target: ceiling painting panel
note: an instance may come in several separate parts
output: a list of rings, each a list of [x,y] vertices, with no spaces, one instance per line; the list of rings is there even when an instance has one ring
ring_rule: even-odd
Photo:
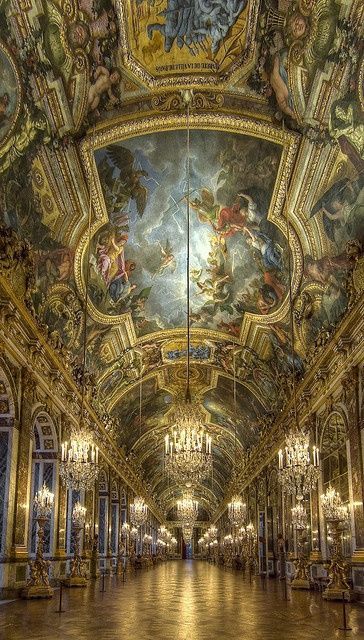
[[[199,78],[201,83],[208,82],[217,83],[221,77],[229,76],[238,66],[245,67],[253,61],[255,45],[254,37],[258,15],[258,5],[250,0],[198,0],[192,3],[187,3],[183,0],[163,0],[157,3],[150,0],[127,0],[123,2],[119,1],[120,28],[122,39],[122,64],[152,87],[155,82],[168,85],[169,78],[175,84],[184,84],[187,80],[194,82],[194,76]]]
[[[282,180],[283,154],[293,159],[295,138],[286,138],[292,145],[282,150],[281,138],[270,128],[272,141],[263,140],[251,135],[192,129],[190,150],[192,170],[190,187],[191,237],[191,324],[193,328],[239,336],[243,315],[268,316],[280,309],[287,292],[287,243],[284,236],[285,224],[279,213],[284,184],[277,186],[278,174]],[[96,316],[109,317],[112,323],[128,313],[133,320],[136,335],[140,337],[183,327],[185,323],[186,278],[185,274],[186,228],[186,131],[165,131],[160,133],[134,137],[96,150],[95,156],[101,192],[101,216],[105,223],[99,225],[91,244],[91,270],[90,293]]]

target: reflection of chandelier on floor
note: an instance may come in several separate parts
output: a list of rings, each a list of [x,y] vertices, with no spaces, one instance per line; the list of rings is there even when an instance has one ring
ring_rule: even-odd
[[[148,514],[148,509],[142,497],[136,496],[133,503],[130,506],[130,519],[131,523],[135,526],[139,526],[144,524],[147,520]]]
[[[182,523],[191,524],[191,525],[197,520],[199,503],[195,500],[193,498],[192,494],[185,494],[181,500],[177,500],[177,517]]]
[[[186,402],[177,406],[174,412],[174,416],[175,422],[172,433],[165,436],[165,468],[168,474],[174,479],[180,482],[197,481],[201,480],[209,475],[212,469],[212,461],[211,438],[204,430],[203,421],[203,414],[198,404]]]
[[[85,292],[85,302],[83,312],[83,337],[82,360],[82,382],[79,424],[77,428],[73,428],[70,442],[62,443],[61,450],[60,475],[66,487],[77,491],[91,489],[94,484],[98,474],[98,449],[94,444],[92,436],[90,432],[86,427],[84,419],[84,405],[86,390],[86,366],[87,332],[88,294],[88,289],[90,265],[91,223],[92,208],[91,195],[91,184],[90,187],[90,194],[88,218],[87,250],[86,261]]]
[[[183,483],[200,481],[209,476],[212,470],[212,441],[210,436],[206,434],[203,425],[204,415],[199,405],[191,401],[190,378],[190,355],[191,351],[190,336],[190,327],[191,323],[190,314],[190,213],[190,137],[189,100],[192,92],[186,92],[187,139],[186,168],[187,181],[186,198],[186,291],[186,320],[187,346],[186,369],[186,384],[185,401],[177,406],[173,415],[174,422],[171,434],[165,436],[165,470],[175,481]]]

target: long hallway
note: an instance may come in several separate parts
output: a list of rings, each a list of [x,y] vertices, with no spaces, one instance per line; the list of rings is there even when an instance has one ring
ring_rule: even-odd
[[[58,591],[52,601],[16,601],[0,606],[0,640],[116,640],[235,640],[239,638],[246,640],[325,640],[348,637],[364,638],[364,609],[357,605],[348,606],[348,622],[352,630],[349,634],[338,630],[342,625],[342,608],[340,603],[329,603],[313,592],[291,591],[286,601],[283,583],[276,580],[265,581],[256,576],[252,582],[240,572],[227,571],[200,561],[173,561],[131,577],[124,585],[121,577],[110,577],[105,579],[105,593],[101,592],[101,581],[94,582],[86,589],[64,590],[63,613],[56,613],[58,602]]]

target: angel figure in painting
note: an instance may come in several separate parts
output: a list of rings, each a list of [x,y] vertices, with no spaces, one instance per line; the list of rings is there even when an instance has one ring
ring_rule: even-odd
[[[363,119],[361,114],[357,114],[353,104],[349,102],[349,98],[344,98],[334,103],[331,110],[329,121],[329,130],[332,137],[337,140],[342,152],[347,156],[360,175],[364,172],[364,126]]]
[[[214,196],[208,188],[202,188],[200,197],[190,202],[192,208],[196,211],[199,219],[203,223],[208,222],[221,237],[227,238],[245,230],[247,226],[253,227],[258,227],[262,217],[258,212],[256,203],[249,195],[241,192],[237,194],[235,202],[230,206],[221,207],[215,201]]]
[[[219,211],[220,207],[215,201],[214,196],[210,189],[204,187],[201,189],[199,198],[195,198],[194,200],[190,201],[190,205],[192,209],[196,211],[199,221],[203,223],[208,223],[212,224],[216,221]]]
[[[237,196],[236,202],[231,206],[221,208],[216,222],[213,226],[215,230],[225,238],[231,237],[237,233],[246,231],[248,227],[257,228],[260,221],[260,217],[257,212],[257,206],[251,197],[243,193],[239,193]]]
[[[118,202],[117,210],[126,205],[130,199],[134,201],[138,215],[142,217],[145,211],[147,203],[148,191],[146,187],[143,183],[142,178],[148,178],[148,173],[144,169],[136,165],[136,160],[132,152],[128,149],[120,145],[112,145],[107,148],[107,156],[114,167],[118,169],[119,175],[115,181],[113,174],[109,172],[110,185]]]
[[[263,71],[263,79],[268,80],[272,91],[274,92],[277,104],[281,111],[292,118],[296,120],[296,115],[294,111],[293,98],[289,86],[287,68],[287,49],[283,48],[273,55],[268,57],[265,63]]]
[[[364,183],[364,179],[361,175],[357,180],[352,181],[347,178],[340,179],[326,191],[319,199],[311,210],[310,218],[321,212],[323,224],[327,237],[341,249],[348,240],[352,237],[353,233],[352,227],[356,217],[360,218],[362,204],[357,200]]]
[[[160,275],[166,271],[170,266],[173,273],[176,268],[176,260],[174,255],[172,251],[172,246],[167,238],[165,248],[159,243],[161,255],[161,262],[154,275]]]
[[[104,93],[107,93],[111,104],[114,105],[118,102],[118,98],[114,95],[112,90],[120,81],[121,77],[118,69],[112,69],[110,72],[107,68],[100,65],[97,68],[94,75],[94,82],[90,87],[88,97],[88,107],[89,111],[94,111],[98,108],[101,98]]]
[[[196,283],[200,290],[199,293],[205,296],[207,300],[213,303],[220,304],[226,301],[230,295],[230,291],[226,287],[226,283],[230,278],[229,274],[212,279],[208,278],[203,282],[198,282]]]
[[[257,230],[246,228],[247,237],[245,241],[260,253],[264,267],[267,269],[276,269],[281,272],[283,268],[283,250],[278,243],[274,242],[268,235]]]
[[[102,278],[107,286],[111,283],[115,276],[119,273],[125,274],[125,270],[124,247],[128,239],[128,234],[123,234],[119,237],[117,237],[115,229],[112,229],[101,241],[101,243],[96,245],[97,261],[97,268]]]

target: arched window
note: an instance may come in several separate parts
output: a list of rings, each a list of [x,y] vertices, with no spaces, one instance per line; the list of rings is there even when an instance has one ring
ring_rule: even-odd
[[[344,503],[348,503],[350,498],[349,493],[348,461],[347,454],[347,431],[344,417],[336,411],[331,413],[327,419],[323,430],[321,442],[322,482],[322,493],[324,493],[330,484],[339,493]],[[343,551],[345,555],[350,555],[350,536],[349,532],[343,536]],[[327,542],[330,548],[330,536],[328,532],[326,543]]]
[[[56,494],[57,480],[57,468],[58,446],[57,436],[53,421],[46,412],[42,411],[36,415],[33,428],[34,442],[33,451],[31,505],[30,534],[30,555],[36,554],[37,534],[37,530],[36,515],[33,502],[35,495],[40,488],[45,484],[49,490]],[[55,509],[53,509],[50,519],[45,526],[44,553],[47,555],[52,555],[53,549],[53,538]]]
[[[11,531],[8,525],[10,513],[10,507],[14,506],[9,504],[9,493],[11,470],[11,456],[12,444],[14,436],[14,429],[15,409],[12,391],[7,377],[4,371],[0,368],[0,555],[6,555],[10,542],[10,537]]]

